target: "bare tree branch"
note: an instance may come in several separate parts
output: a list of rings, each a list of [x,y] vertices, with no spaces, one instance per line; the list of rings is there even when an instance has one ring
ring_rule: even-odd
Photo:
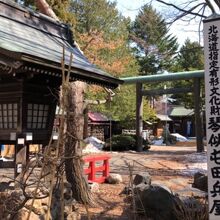
[[[204,18],[205,18],[207,17],[202,14],[200,14],[196,12],[194,12],[195,9],[201,6],[203,6],[207,4],[205,3],[200,3],[194,6],[190,9],[187,10],[187,9],[180,8],[180,7],[174,4],[166,2],[162,0],[156,0],[156,1],[165,5],[170,6],[181,12],[182,12],[182,16],[179,17],[182,17],[188,14],[189,14],[197,16]]]

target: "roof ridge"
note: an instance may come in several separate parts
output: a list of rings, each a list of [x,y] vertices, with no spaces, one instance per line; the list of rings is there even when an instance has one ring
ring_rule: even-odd
[[[35,11],[29,7],[23,5],[15,2],[11,0],[0,0],[0,3],[2,3],[6,5],[10,6],[24,12],[28,12],[32,14],[32,15],[44,20],[46,20],[50,22],[59,26],[68,26],[62,22],[59,21],[54,19],[47,15],[37,11]]]
[[[44,14],[37,12],[34,11],[30,8],[21,5],[11,0],[0,0],[0,5],[5,5],[4,10],[0,10],[0,15],[1,16],[14,21],[30,27],[34,28],[38,30],[43,31],[60,38],[60,36],[65,39],[71,44],[73,44],[72,36],[71,31],[67,25],[52,18]],[[13,12],[13,16],[11,16],[12,11]],[[41,23],[45,23],[42,26]],[[46,21],[46,26],[45,24]]]

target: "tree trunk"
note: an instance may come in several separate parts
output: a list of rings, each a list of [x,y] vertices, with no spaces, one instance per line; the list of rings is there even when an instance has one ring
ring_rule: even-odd
[[[82,155],[82,149],[80,145],[80,141],[83,137],[83,131],[84,119],[83,115],[84,101],[83,103],[84,83],[82,82],[75,82],[71,84],[69,83],[66,89],[66,99],[65,101],[66,105],[65,109],[67,109],[67,131],[70,133],[67,133],[67,139],[65,147],[65,157],[67,157],[65,160],[65,169],[67,181],[72,184],[72,189],[74,197],[76,200],[84,204],[92,205],[93,201],[91,193],[87,182],[84,177],[83,172],[83,162],[81,157]]]
[[[40,12],[48,16],[53,18],[58,21],[59,21],[59,19],[49,5],[46,1],[47,0],[35,0],[35,2],[36,6]]]
[[[62,96],[65,107],[67,119],[66,118],[67,126],[67,140],[66,140],[64,153],[67,158],[65,161],[65,166],[66,178],[69,183],[71,183],[72,187],[73,194],[76,200],[84,204],[92,205],[93,201],[91,193],[88,184],[83,175],[83,164],[81,156],[82,156],[82,150],[79,141],[83,139],[83,132],[84,118],[83,114],[84,104],[84,93],[86,84],[82,82],[77,81],[71,84],[68,82],[63,83]],[[49,5],[45,0],[35,0],[35,3],[39,11],[55,19],[55,20],[59,20]]]

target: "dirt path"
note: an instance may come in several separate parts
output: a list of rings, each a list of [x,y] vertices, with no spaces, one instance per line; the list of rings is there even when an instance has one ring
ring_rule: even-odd
[[[112,158],[110,163],[111,173],[118,173],[122,175],[124,181],[123,184],[114,185],[106,184],[100,185],[100,190],[96,195],[97,201],[101,201],[99,207],[90,209],[94,219],[102,220],[103,219],[133,219],[132,211],[128,200],[127,199],[126,195],[119,195],[123,189],[129,182],[128,173],[129,175],[128,164],[130,164],[133,168],[133,172],[134,174],[147,171],[152,177],[152,183],[157,184],[162,184],[170,188],[175,193],[182,195],[201,195],[197,189],[191,187],[194,173],[198,171],[202,172],[206,172],[207,167],[206,160],[206,153],[196,153],[196,146],[185,146],[151,146],[151,149],[147,152],[143,153],[131,152],[116,152],[110,153]],[[86,213],[83,210],[82,213]]]

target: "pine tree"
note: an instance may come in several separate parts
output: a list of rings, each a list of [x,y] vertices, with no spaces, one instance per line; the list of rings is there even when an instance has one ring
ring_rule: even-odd
[[[187,39],[184,44],[181,48],[178,56],[177,61],[180,67],[183,71],[197,70],[201,70],[204,69],[204,54],[203,50],[200,45],[199,42],[192,42],[188,39]]]
[[[161,71],[166,70],[171,66],[172,62],[173,53],[177,50],[178,46],[177,42],[177,38],[169,34],[169,30],[166,25],[165,21],[161,15],[161,14],[156,11],[152,6],[148,5],[144,5],[141,9],[136,18],[131,28],[130,35],[131,42],[134,43],[136,49],[136,53],[140,66],[140,73],[144,75],[155,74]]]
[[[178,56],[177,56],[175,64],[171,69],[175,72],[180,71],[178,72],[187,71],[200,70],[204,69],[204,53],[202,48],[199,43],[200,42],[191,42],[188,38],[180,49]],[[185,107],[190,108],[194,108],[194,103],[193,94],[191,93],[186,94],[176,94],[172,96],[173,98],[177,100],[179,104],[183,104]],[[172,87],[177,88],[193,88],[193,81],[191,80],[186,80],[182,81],[173,81],[172,83]],[[204,82],[203,80],[201,85],[202,89],[203,94],[204,92]],[[204,93],[203,96],[204,98]]]

